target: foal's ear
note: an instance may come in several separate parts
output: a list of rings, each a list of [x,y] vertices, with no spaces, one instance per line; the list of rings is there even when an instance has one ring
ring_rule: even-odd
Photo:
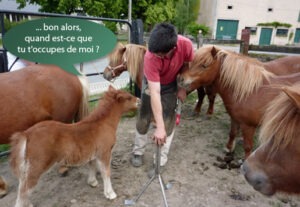
[[[214,57],[217,55],[218,51],[214,46],[213,46],[211,50],[211,55]]]
[[[296,90],[298,89],[294,87],[290,87],[286,86],[288,87],[283,87],[282,89],[288,96],[292,101],[294,105],[300,109],[300,94],[298,90]]]
[[[113,92],[111,91],[116,91],[116,89],[111,85],[109,85],[108,91]]]

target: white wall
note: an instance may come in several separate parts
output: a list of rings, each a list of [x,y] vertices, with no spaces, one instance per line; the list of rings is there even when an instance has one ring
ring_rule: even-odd
[[[289,32],[295,32],[295,28],[300,28],[300,22],[298,22],[298,18],[300,10],[300,0],[201,0],[201,5],[199,18],[198,22],[202,24],[204,23],[211,28],[212,33],[212,37],[215,38],[217,20],[220,19],[234,20],[238,20],[239,22],[237,38],[240,39],[241,35],[241,30],[247,27],[257,27],[257,35],[251,35],[250,42],[252,44],[258,44],[260,35],[260,31],[261,27],[255,26],[259,23],[263,23],[272,22],[276,21],[282,23],[289,23],[293,27],[289,28]],[[288,43],[288,37],[276,37],[275,35],[276,31],[274,27],[272,37],[271,44],[276,44],[283,45]],[[232,6],[232,9],[228,10],[227,6]],[[268,12],[269,7],[274,11]]]

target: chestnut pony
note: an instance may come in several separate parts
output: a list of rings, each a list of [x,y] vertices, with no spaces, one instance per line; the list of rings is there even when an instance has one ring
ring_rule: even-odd
[[[83,76],[76,76],[69,73],[54,65],[45,65],[36,64],[25,67],[20,70],[0,74],[0,95],[1,99],[0,104],[0,144],[9,144],[9,137],[15,132],[27,129],[28,128],[38,122],[45,120],[55,120],[69,123],[74,120],[76,121],[87,115],[88,111],[88,96],[89,92],[87,79]],[[0,185],[0,196],[6,194],[5,185]],[[1,175],[0,177],[0,183],[5,183],[1,181]]]
[[[128,71],[132,80],[136,83],[139,89],[141,89],[142,80],[143,76],[143,68],[144,56],[146,52],[147,48],[143,46],[135,44],[128,44],[124,45],[120,43],[118,43],[114,51],[108,56],[109,60],[109,65],[104,69],[103,75],[106,80],[110,81],[119,76],[123,71]],[[216,94],[215,93],[211,93],[211,89],[208,87],[197,87],[198,101],[194,110],[195,114],[197,115],[200,113],[202,104],[206,94],[209,100],[209,107],[206,114],[210,116],[213,112],[214,103]]]
[[[36,124],[25,131],[13,134],[12,139],[11,166],[14,173],[19,179],[18,195],[15,207],[26,207],[31,205],[29,199],[30,193],[36,185],[41,175],[57,162],[66,165],[81,165],[89,162],[89,175],[87,181],[93,188],[99,184],[96,178],[96,167],[99,167],[102,176],[104,188],[104,194],[106,198],[111,199],[117,198],[112,187],[110,177],[110,169],[111,153],[116,140],[116,132],[119,121],[123,113],[137,109],[139,101],[139,99],[124,91],[116,90],[110,86],[108,90],[100,101],[97,108],[88,116],[79,122],[70,124],[54,121],[44,121]]]
[[[227,150],[233,151],[235,138],[238,128],[240,127],[244,141],[243,144],[246,159],[249,155],[253,147],[253,137],[257,126],[259,125],[267,103],[271,101],[279,93],[279,89],[275,88],[265,87],[274,84],[284,84],[293,83],[300,80],[300,73],[293,73],[292,75],[280,76],[275,75],[274,73],[283,74],[285,70],[289,73],[300,70],[300,57],[288,58],[284,58],[273,61],[269,67],[255,59],[239,54],[220,49],[213,46],[208,46],[199,49],[196,53],[194,60],[192,62],[189,70],[184,71],[178,79],[178,84],[190,91],[204,85],[211,85],[214,91],[220,94],[226,109],[231,119],[231,128],[228,142],[226,146]],[[293,63],[282,63],[292,59]],[[276,66],[278,63],[278,69]]]
[[[283,192],[293,194],[300,194],[300,141],[300,82],[291,86],[282,87],[283,92],[272,101],[269,104],[263,119],[260,131],[259,138],[261,142],[260,146],[250,155],[242,165],[241,170],[249,184],[253,186],[254,189],[265,195],[271,196],[277,192]]]

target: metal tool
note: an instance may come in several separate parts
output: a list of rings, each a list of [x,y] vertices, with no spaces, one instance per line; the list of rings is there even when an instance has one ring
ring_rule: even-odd
[[[165,207],[168,207],[167,198],[166,200],[165,190],[167,190],[171,188],[172,186],[170,183],[166,185],[164,182],[162,177],[160,173],[160,157],[161,147],[162,146],[158,145],[156,147],[156,155],[155,172],[154,174],[150,179],[143,187],[140,193],[134,199],[130,200],[125,200],[125,205],[130,206],[130,205],[134,205],[142,195],[155,178],[158,178],[162,192]]]

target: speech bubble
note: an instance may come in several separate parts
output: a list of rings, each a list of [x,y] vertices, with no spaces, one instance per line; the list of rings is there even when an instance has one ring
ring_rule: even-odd
[[[71,73],[76,75],[80,75],[79,71],[74,66],[74,64],[90,61],[105,56],[113,50],[117,41],[116,37],[113,32],[101,24],[87,20],[75,18],[48,17],[26,22],[16,26],[9,30],[5,35],[3,39],[3,44],[6,49],[17,57],[34,62],[46,64],[54,64]]]

